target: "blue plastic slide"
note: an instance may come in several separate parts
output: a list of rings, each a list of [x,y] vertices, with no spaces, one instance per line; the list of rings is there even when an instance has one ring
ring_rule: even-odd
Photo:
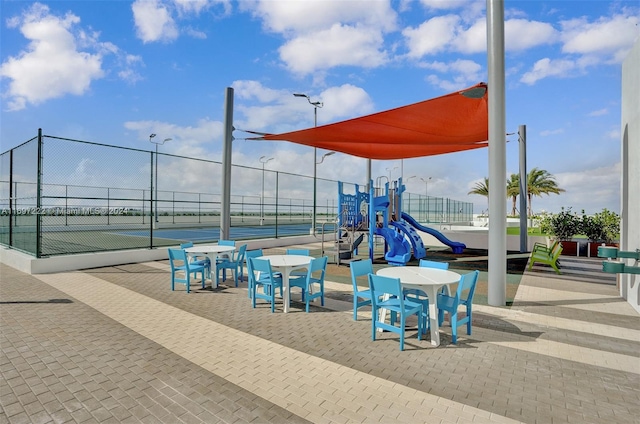
[[[464,243],[452,241],[450,240],[437,230],[424,226],[420,224],[412,217],[406,213],[402,212],[401,218],[412,226],[419,230],[427,233],[435,237],[441,242],[451,248],[454,254],[462,254],[466,246]]]
[[[413,255],[416,259],[420,259],[426,257],[426,249],[422,240],[422,239],[415,229],[412,226],[405,222],[399,221],[390,221],[389,225],[396,228],[408,238],[413,248]]]
[[[387,260],[390,265],[405,265],[411,258],[411,247],[409,243],[405,238],[403,234],[399,233],[394,229],[390,228],[376,228],[375,234],[384,237],[389,249],[385,255],[385,260]]]

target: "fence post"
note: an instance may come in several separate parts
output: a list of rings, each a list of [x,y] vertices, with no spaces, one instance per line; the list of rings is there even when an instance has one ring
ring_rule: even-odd
[[[36,205],[36,211],[40,211],[42,206],[41,200],[42,168],[42,129],[40,128],[38,129],[37,166],[37,182]],[[37,213],[36,218],[36,257],[39,258],[41,257],[41,215]]]
[[[150,224],[150,249],[154,248],[153,239],[153,231],[154,223],[153,212],[153,208],[154,194],[153,196],[154,188],[154,179],[153,181],[154,175],[154,157],[153,152],[150,152],[151,163],[150,170],[150,188],[151,186],[150,193],[150,217],[151,215]]]

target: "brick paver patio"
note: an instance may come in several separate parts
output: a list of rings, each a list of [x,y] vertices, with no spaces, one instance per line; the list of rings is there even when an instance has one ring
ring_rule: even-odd
[[[370,323],[366,310],[353,322],[348,285],[329,281],[326,307],[315,306],[308,315],[301,304],[293,301],[291,314],[282,314],[281,303],[273,315],[265,302],[252,310],[244,283],[239,287],[201,288],[195,283],[189,295],[182,286],[172,293],[167,260],[47,275],[27,275],[2,264],[0,270],[1,362],[0,422],[18,423],[83,422],[236,423],[305,422],[454,423],[465,422],[586,423],[638,423],[640,414],[640,318],[618,294],[614,284],[592,275],[583,279],[558,276],[537,267],[523,275],[513,307],[498,308],[476,304],[472,336],[465,335],[462,326],[458,345],[450,344],[450,327],[444,324],[441,347],[433,348],[428,340],[418,341],[410,329],[405,352],[399,352],[397,335],[384,334],[374,343],[370,338]],[[596,269],[599,261],[587,262]]]

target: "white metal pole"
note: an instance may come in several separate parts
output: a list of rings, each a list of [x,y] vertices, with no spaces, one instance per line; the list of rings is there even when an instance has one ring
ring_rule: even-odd
[[[505,140],[506,128],[504,34],[504,0],[487,0],[487,26],[488,78],[489,170],[489,180],[491,187],[489,194],[489,228],[488,247],[489,251],[488,270],[488,304],[492,306],[506,306],[506,187],[504,183],[506,176],[506,144]]]
[[[313,180],[313,203],[312,222],[312,226],[310,230],[311,236],[316,234],[316,223],[317,218],[316,214],[317,200],[317,147],[314,147],[314,157]],[[317,108],[314,104],[314,127],[317,127]]]

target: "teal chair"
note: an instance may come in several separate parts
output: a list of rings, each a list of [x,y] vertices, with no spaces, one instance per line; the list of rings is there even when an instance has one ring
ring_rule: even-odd
[[[248,286],[248,297],[251,298],[251,287],[252,281],[249,270],[249,259],[252,258],[264,256],[263,250],[261,249],[256,249],[254,250],[249,250],[245,252],[245,262],[247,266],[247,272],[248,278],[247,276]]]
[[[479,271],[477,270],[470,273],[462,275],[457,288],[456,292],[454,296],[450,296],[440,293],[437,300],[439,326],[443,324],[444,318],[444,312],[448,312],[452,329],[452,343],[457,344],[457,327],[466,323],[467,325],[467,334],[471,336],[472,328],[472,305],[475,289],[478,279]],[[460,305],[466,307],[466,315],[462,318],[458,317]]]
[[[404,350],[406,319],[412,315],[417,315],[418,329],[417,339],[421,341],[422,327],[422,304],[411,301],[404,298],[403,293],[402,286],[399,278],[393,278],[372,274],[368,274],[370,290],[372,294],[371,298],[372,306],[372,339],[376,341],[376,334],[378,329],[394,332],[400,335],[400,351]],[[379,320],[381,309],[386,309],[390,311],[391,315],[389,324]],[[395,321],[399,314],[399,326],[395,326]]]
[[[286,254],[289,255],[295,255],[310,256],[310,249],[295,249],[291,248],[286,250]],[[301,269],[303,270],[295,270],[290,273],[290,278],[296,278],[300,277],[302,278],[306,278],[307,274],[307,270]]]
[[[423,291],[419,289],[404,289],[403,293],[404,293],[406,299],[416,302],[421,303],[423,307],[422,316],[423,323],[422,327],[425,335],[430,328],[429,319],[429,312],[428,308],[429,304],[429,300],[427,294]],[[440,262],[423,259],[421,259],[419,263],[419,267],[427,267],[447,270],[450,265],[446,262]],[[442,289],[441,293],[447,292],[447,288],[446,286]]]
[[[181,249],[169,249],[168,251],[171,269],[171,290],[175,291],[175,283],[185,284],[187,293],[191,292],[190,291],[191,275],[194,274],[194,279],[200,271],[202,275],[202,288],[205,288],[205,265],[196,265],[189,262],[186,252]],[[180,278],[177,273],[184,273],[184,277]]]
[[[275,289],[279,287],[282,291],[282,278],[274,275],[271,266],[270,261],[266,259],[249,258],[247,263],[248,267],[248,275],[250,280],[252,307],[255,308],[257,299],[262,299],[270,301],[271,305],[271,312],[275,312]],[[257,290],[261,287],[263,288],[263,293]]]
[[[291,294],[291,287],[299,287],[302,291],[302,300],[306,305],[306,311],[308,314],[310,302],[317,298],[321,298],[321,306],[324,306],[324,284],[326,269],[329,257],[325,256],[324,257],[313,259],[310,263],[306,276],[303,278],[297,278],[290,281],[289,291]]]
[[[222,270],[222,282],[226,281],[226,271],[227,269],[231,270],[235,281],[235,287],[238,287],[239,281],[242,280],[246,250],[247,248],[247,244],[243,244],[239,249],[237,255],[231,260],[217,262],[215,267],[216,277],[216,287],[218,287],[219,281],[219,274]]]
[[[211,266],[211,262],[208,256],[197,256],[187,255],[189,259],[191,264],[200,265],[204,265],[207,272],[207,276],[210,277]],[[193,242],[189,242],[181,243],[180,248],[185,249],[194,246]]]
[[[353,290],[353,319],[357,321],[357,309],[367,305],[371,305],[371,293],[369,289],[362,290],[358,286],[358,277],[364,277],[365,282],[368,275],[369,274],[373,273],[373,268],[371,259],[364,259],[362,260],[350,262],[350,267]],[[367,285],[368,287],[368,280]],[[358,300],[363,299],[365,300]]]
[[[216,262],[230,261],[234,260],[235,256],[233,252],[228,252],[223,253],[220,253],[216,259]],[[223,246],[231,246],[235,247],[236,246],[236,242],[232,240],[222,240],[222,239],[218,241],[218,245]]]

